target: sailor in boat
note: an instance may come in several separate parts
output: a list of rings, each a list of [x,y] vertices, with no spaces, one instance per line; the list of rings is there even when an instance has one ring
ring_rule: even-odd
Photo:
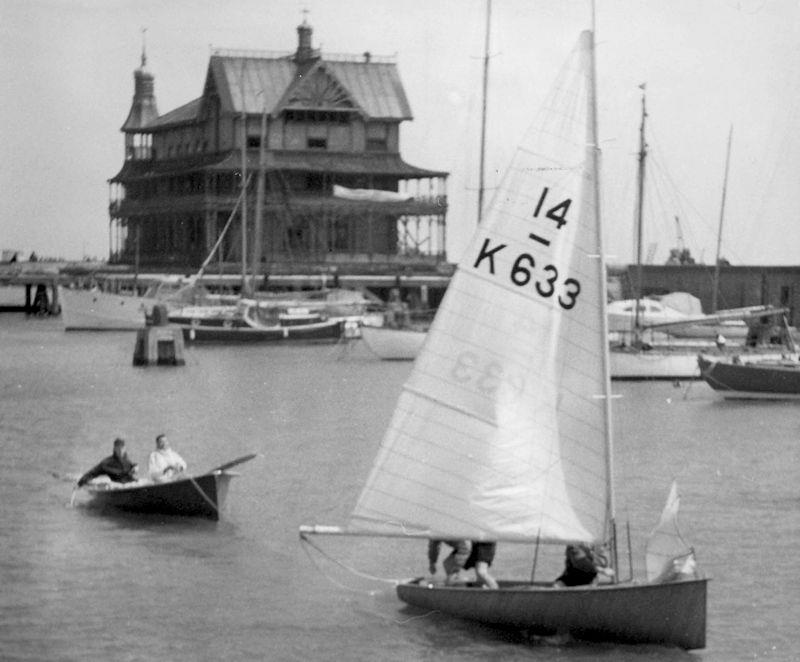
[[[609,568],[607,559],[598,551],[593,550],[590,546],[582,544],[574,544],[566,546],[565,557],[565,571],[554,581],[554,586],[559,587],[588,585],[596,583],[599,574],[613,576],[613,570]]]
[[[137,472],[138,465],[130,460],[125,449],[125,441],[121,438],[116,438],[113,443],[113,450],[111,455],[103,460],[83,475],[78,481],[78,488],[90,481],[104,482],[121,483],[127,483],[134,482],[138,479]]]
[[[385,325],[390,328],[407,328],[410,324],[408,304],[402,300],[401,294],[399,288],[392,288],[384,315]]]
[[[149,455],[148,469],[149,477],[156,483],[168,481],[181,474],[186,470],[187,465],[183,458],[175,451],[170,446],[168,440],[165,434],[159,434],[156,438],[156,449]]]
[[[494,589],[498,588],[497,582],[489,572],[489,569],[494,559],[496,548],[496,542],[483,542],[473,541],[471,553],[464,566],[465,569],[475,568],[476,584],[479,586]]]
[[[445,558],[442,565],[445,571],[446,577],[445,583],[449,585],[459,582],[460,577],[460,571],[464,568],[467,561],[470,556],[472,545],[470,541],[462,540],[437,540],[429,539],[428,549],[429,571],[432,576],[436,574],[438,561],[442,544],[449,546],[452,550],[450,554]]]

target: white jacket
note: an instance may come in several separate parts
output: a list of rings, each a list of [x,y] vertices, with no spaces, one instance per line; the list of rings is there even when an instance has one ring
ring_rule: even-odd
[[[170,448],[164,448],[166,449],[156,450],[149,455],[148,472],[151,479],[156,482],[160,482],[166,480],[187,469],[187,464],[179,454]]]

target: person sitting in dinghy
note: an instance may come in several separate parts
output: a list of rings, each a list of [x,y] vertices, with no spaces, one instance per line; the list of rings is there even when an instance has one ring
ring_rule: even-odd
[[[565,568],[563,573],[555,580],[554,585],[558,587],[588,585],[596,582],[599,573],[608,576],[612,576],[613,572],[604,556],[586,544],[567,545],[565,555]]]
[[[137,480],[137,469],[138,465],[130,460],[125,450],[125,441],[121,438],[116,438],[113,443],[112,455],[105,458],[82,476],[78,481],[78,487],[82,487],[88,482],[103,477],[108,481],[116,483],[129,483]]]
[[[183,459],[177,452],[170,448],[166,435],[160,433],[156,438],[156,450],[149,455],[148,472],[151,479],[155,482],[164,482],[172,479],[185,471],[187,467],[186,463]]]
[[[446,541],[429,539],[428,550],[429,570],[431,575],[435,575],[437,570],[437,564],[441,547],[443,543],[453,549],[451,553],[445,558],[442,565],[445,571],[446,577],[445,584],[451,584],[456,583],[459,579],[460,571],[463,569],[471,551],[471,542],[464,540],[448,540]]]

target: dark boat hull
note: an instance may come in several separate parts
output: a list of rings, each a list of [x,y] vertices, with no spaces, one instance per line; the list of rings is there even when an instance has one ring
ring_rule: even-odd
[[[222,471],[216,471],[202,476],[181,479],[168,482],[110,489],[103,489],[99,486],[86,486],[92,498],[92,505],[102,507],[137,513],[162,514],[190,517],[200,517],[214,520],[218,520],[226,499],[230,480],[236,475]]]
[[[220,323],[179,323],[185,340],[189,342],[216,342],[220,343],[275,342],[293,341],[308,342],[335,342],[342,337],[344,329],[344,321],[333,320],[316,323],[297,325],[284,325],[272,327],[258,328],[245,325],[234,325],[226,326]]]
[[[700,355],[698,361],[702,378],[715,390],[726,399],[800,399],[800,362],[795,360],[777,361],[755,361],[740,363],[734,363],[730,361],[714,361]]]
[[[421,580],[402,584],[397,587],[398,597],[409,605],[495,626],[515,628],[541,633],[568,631],[574,638],[640,644],[645,643],[675,646],[686,649],[705,648],[706,616],[706,579],[699,579],[657,584],[613,584],[584,587],[556,588],[539,584],[502,582],[499,589],[481,589],[457,586],[430,585]]]

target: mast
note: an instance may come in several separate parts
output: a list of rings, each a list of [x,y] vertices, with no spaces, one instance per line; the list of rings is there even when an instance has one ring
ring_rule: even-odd
[[[713,314],[717,312],[720,265],[721,242],[725,207],[731,148],[732,140],[733,126],[731,125],[728,138],[726,160],[720,213],[714,274],[712,296],[712,306],[711,313]]]
[[[600,284],[600,298],[599,307],[604,391],[604,415],[606,451],[605,456],[606,482],[607,534],[611,547],[611,562],[614,569],[618,568],[617,553],[613,453],[613,433],[611,403],[611,379],[609,345],[608,341],[607,290],[607,275],[601,209],[600,182],[600,153],[597,108],[596,64],[595,47],[595,17],[593,4],[592,9],[592,29],[590,34],[589,53],[590,58],[589,79],[589,146],[591,150],[593,171],[593,199],[597,224],[598,279]]]
[[[241,291],[244,296],[247,291],[247,262],[246,258],[247,254],[247,138],[245,96],[244,75],[244,60],[242,60],[241,85],[241,96],[242,110],[241,114],[242,132],[241,158],[242,162],[241,168],[242,172],[242,198],[241,229],[242,233],[241,240],[241,274],[242,278]]]
[[[634,329],[638,339],[640,327],[639,310],[642,293],[643,271],[642,265],[643,221],[643,213],[645,170],[647,147],[645,140],[645,124],[647,115],[646,108],[645,84],[642,84],[642,111],[640,129],[640,138],[639,161],[637,177],[637,187],[636,246],[637,280],[635,294]]]
[[[483,202],[485,186],[484,178],[485,176],[485,142],[487,107],[488,71],[489,59],[490,32],[491,14],[491,0],[487,0],[485,43],[483,63],[482,102],[480,153],[478,204],[477,222],[480,224],[482,220],[483,210]]]
[[[252,283],[253,289],[255,292],[255,284],[261,264],[263,233],[263,211],[265,188],[266,152],[267,114],[267,108],[265,103],[262,111],[259,150],[259,161],[258,178],[256,188],[256,205],[254,225],[253,255],[252,266],[253,276]]]

